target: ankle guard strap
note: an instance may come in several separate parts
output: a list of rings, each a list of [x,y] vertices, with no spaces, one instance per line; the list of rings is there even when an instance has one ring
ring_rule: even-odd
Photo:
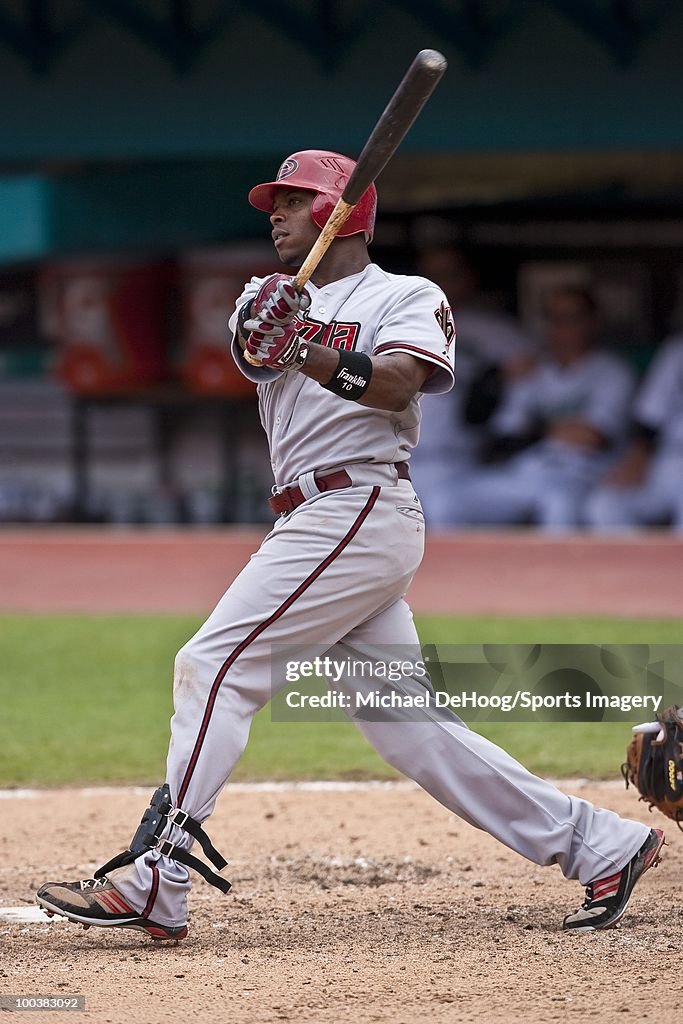
[[[169,824],[175,825],[192,836],[199,843],[208,859],[220,872],[228,863],[215,848],[199,822],[182,809],[173,807],[169,787],[166,783],[155,791],[128,849],[110,860],[95,872],[96,879],[102,877],[108,872],[131,863],[147,851],[155,849],[163,856],[167,856],[197,871],[208,882],[227,894],[231,888],[231,884],[196,857],[160,836]]]

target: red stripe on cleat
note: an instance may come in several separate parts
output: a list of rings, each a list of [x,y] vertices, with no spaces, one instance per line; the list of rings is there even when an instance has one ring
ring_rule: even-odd
[[[121,913],[121,909],[111,897],[111,893],[99,893],[96,897],[99,903],[105,907],[110,913],[119,914]]]
[[[105,895],[107,895],[109,903],[116,910],[123,913],[136,913],[117,892],[110,891]]]

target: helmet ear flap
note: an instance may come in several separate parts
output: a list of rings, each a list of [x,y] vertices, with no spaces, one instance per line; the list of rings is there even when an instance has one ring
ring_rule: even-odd
[[[367,244],[373,240],[376,204],[376,193],[373,186],[361,199],[347,221],[339,232],[339,237],[347,237],[354,234],[363,234]],[[310,215],[316,226],[322,229],[331,215],[336,205],[336,197],[324,192],[317,192],[310,207]]]
[[[335,204],[329,196],[323,193],[318,192],[315,195],[310,208],[311,217],[316,226],[322,229],[332,213]]]

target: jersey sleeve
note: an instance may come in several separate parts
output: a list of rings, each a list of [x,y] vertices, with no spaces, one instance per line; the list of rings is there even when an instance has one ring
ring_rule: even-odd
[[[383,318],[375,334],[372,355],[381,355],[396,352],[403,352],[432,364],[434,369],[422,387],[422,392],[438,394],[450,391],[455,381],[455,348],[456,332],[451,310],[445,295],[438,287],[426,281],[408,294],[397,299]]]
[[[256,296],[265,278],[252,277],[237,300],[235,309],[228,321],[229,336],[231,340],[231,353],[238,368],[243,375],[256,384],[269,383],[276,380],[282,375],[282,371],[267,367],[261,367],[253,366],[247,362],[237,339],[237,324],[238,314],[241,307]]]
[[[646,426],[658,430],[663,430],[668,424],[671,417],[680,410],[683,399],[683,336],[667,343],[655,357],[645,378],[635,402],[634,411],[635,418]]]

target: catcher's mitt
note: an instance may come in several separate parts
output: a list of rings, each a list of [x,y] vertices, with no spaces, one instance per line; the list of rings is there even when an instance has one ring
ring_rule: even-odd
[[[663,813],[677,822],[679,828],[683,829],[683,708],[673,705],[656,717],[661,727],[657,732],[635,732],[627,748],[627,761],[620,767],[628,788],[630,782],[636,787],[641,795],[640,799],[648,802],[651,810],[654,805]]]

